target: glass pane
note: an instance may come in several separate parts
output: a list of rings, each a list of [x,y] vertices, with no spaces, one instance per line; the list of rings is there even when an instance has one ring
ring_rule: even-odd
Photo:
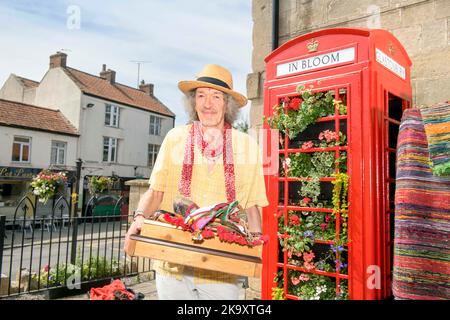
[[[51,149],[51,163],[53,164],[57,163],[57,148],[53,147]]]
[[[103,149],[103,161],[108,161],[108,153],[109,147],[105,145]]]
[[[116,148],[117,147],[113,146],[111,148],[111,162],[114,162],[115,160],[116,155],[115,152],[116,152]]]
[[[64,149],[59,149],[59,153],[58,157],[59,155],[58,163],[60,164],[64,164]]]
[[[22,161],[29,161],[29,146],[27,145],[23,145],[22,148]]]
[[[103,139],[104,143],[103,141],[104,146],[108,146],[109,144],[109,138],[108,137],[104,137]]]
[[[20,161],[20,144],[15,143],[13,144],[12,157],[12,161]]]

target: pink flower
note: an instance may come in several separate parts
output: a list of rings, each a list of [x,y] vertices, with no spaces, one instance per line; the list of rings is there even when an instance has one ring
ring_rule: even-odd
[[[43,270],[44,272],[48,272],[49,270],[49,265],[48,264],[44,266]]]
[[[315,256],[313,252],[312,251],[309,253],[304,252],[303,254],[303,258],[305,262],[311,262]]]
[[[301,282],[302,281],[309,281],[310,279],[308,275],[306,274],[301,274],[299,278]]]
[[[327,143],[329,143],[334,140],[337,140],[338,138],[338,136],[336,132],[333,132],[329,130],[325,130],[319,134],[319,139],[321,140],[325,139]]]
[[[300,283],[300,279],[297,277],[292,276],[291,279],[291,281],[293,285],[298,285]]]
[[[315,265],[308,262],[305,262],[304,265],[305,269],[309,271],[315,269]]]
[[[312,141],[307,141],[309,142],[304,142],[302,145],[302,149],[305,149],[303,150],[313,148],[314,145]]]
[[[328,224],[326,223],[321,223],[320,226],[321,229],[324,230],[328,227]]]

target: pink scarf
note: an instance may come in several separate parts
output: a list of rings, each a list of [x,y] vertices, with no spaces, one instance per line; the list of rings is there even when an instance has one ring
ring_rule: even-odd
[[[207,150],[207,144],[204,140],[201,131],[201,126],[199,120],[193,123],[186,141],[181,178],[178,188],[181,195],[189,199],[191,195],[191,186],[194,157],[194,146],[196,143],[204,156],[210,156],[214,157],[218,152],[217,150]],[[234,167],[232,149],[232,134],[231,125],[225,122],[224,127],[222,149],[222,153],[224,168],[225,184],[226,190],[227,202],[230,203],[235,200],[235,182]]]

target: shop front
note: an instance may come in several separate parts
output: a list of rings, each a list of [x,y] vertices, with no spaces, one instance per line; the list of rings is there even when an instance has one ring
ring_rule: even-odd
[[[6,216],[6,219],[13,219],[16,210],[20,202],[25,196],[29,196],[31,203],[36,206],[35,200],[30,185],[33,178],[35,176],[43,169],[41,168],[32,168],[14,167],[0,166],[0,215]],[[36,211],[38,215],[44,215],[51,214],[53,204],[56,199],[53,199],[46,204],[38,203],[39,209]],[[68,200],[70,195],[70,191],[72,187],[72,182],[75,175],[73,171],[65,171],[69,177],[65,195]]]

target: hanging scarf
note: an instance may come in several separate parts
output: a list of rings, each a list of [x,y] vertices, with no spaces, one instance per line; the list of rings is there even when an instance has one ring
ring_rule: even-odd
[[[192,126],[186,141],[181,177],[178,188],[181,195],[187,198],[191,198],[191,187],[194,157],[195,143],[197,145],[205,157],[209,156],[213,157],[218,154],[218,150],[208,150],[208,144],[204,141],[201,129],[201,125],[199,121],[195,121]],[[224,131],[222,137],[222,155],[224,167],[224,173],[227,202],[230,203],[235,200],[235,182],[234,167],[232,149],[232,135],[231,124],[224,122]]]

